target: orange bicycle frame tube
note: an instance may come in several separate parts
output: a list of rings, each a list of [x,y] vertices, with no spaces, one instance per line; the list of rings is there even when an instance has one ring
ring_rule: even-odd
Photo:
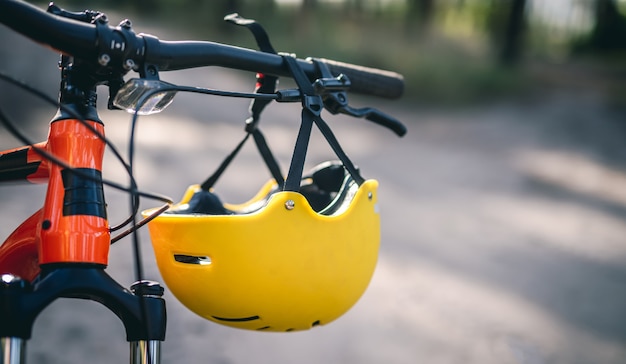
[[[50,165],[48,188],[41,223],[41,240],[39,248],[39,264],[60,263],[82,263],[107,265],[110,242],[110,236],[102,185],[102,163],[105,146],[105,142],[78,120],[73,119],[57,120],[51,124],[47,147],[50,153],[69,164],[73,169],[66,169],[56,164]],[[94,121],[86,121],[103,136],[104,129],[102,124]]]
[[[0,247],[0,273],[12,273],[28,280],[34,279],[39,272],[39,266],[46,264],[70,264],[75,263],[107,266],[110,238],[101,179],[102,163],[105,146],[104,141],[77,119],[62,119],[51,122],[48,141],[32,146],[12,149],[0,153],[0,180],[24,180],[35,183],[49,182],[43,208],[38,211],[20,225]],[[68,169],[46,160],[38,150],[44,150],[73,168]],[[86,121],[103,136],[105,130],[100,122]]]

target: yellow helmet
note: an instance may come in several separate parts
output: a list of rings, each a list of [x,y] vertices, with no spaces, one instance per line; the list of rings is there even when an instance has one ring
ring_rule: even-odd
[[[273,331],[304,330],[336,320],[356,303],[368,285],[376,265],[380,239],[380,224],[377,203],[377,180],[366,180],[358,186],[341,164],[326,163],[315,170],[313,174],[302,179],[303,183],[299,192],[279,190],[274,181],[266,184],[255,198],[242,205],[221,204],[216,196],[196,185],[189,187],[180,203],[148,224],[158,267],[167,286],[180,302],[197,314],[214,322],[242,329]],[[212,213],[197,213],[199,200],[208,205]]]

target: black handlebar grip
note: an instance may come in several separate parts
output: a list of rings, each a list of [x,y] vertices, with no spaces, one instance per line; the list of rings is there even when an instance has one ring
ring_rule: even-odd
[[[402,75],[394,72],[372,68],[331,60],[325,59],[319,59],[319,61],[327,65],[332,74],[336,76],[340,74],[345,74],[351,82],[350,91],[358,93],[391,99],[396,99],[402,96],[404,89],[404,79]]]

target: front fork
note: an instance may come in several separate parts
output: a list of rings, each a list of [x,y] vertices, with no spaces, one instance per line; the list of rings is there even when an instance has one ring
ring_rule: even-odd
[[[130,364],[159,364],[161,361],[161,341],[153,340],[146,341],[138,341],[130,342]],[[3,364],[25,364],[26,342],[24,339],[14,337],[6,337],[4,338],[0,338],[0,354]]]
[[[139,341],[130,342],[130,364],[160,364],[161,360],[161,341],[155,340]]]
[[[0,340],[0,356],[3,364],[25,364],[25,356],[26,342],[24,339],[16,337],[2,337]]]
[[[163,289],[158,283],[150,281],[139,281],[132,285],[129,290],[122,287],[99,267],[85,267],[66,266],[45,269],[40,281],[33,285],[26,281],[9,274],[0,275],[0,361],[0,364],[26,364],[26,342],[31,336],[34,322],[39,313],[57,298],[79,298],[92,300],[101,303],[118,316],[125,328],[127,340],[130,344],[130,364],[159,364],[161,356],[160,349],[161,342],[165,339],[166,323],[165,302],[162,297]]]

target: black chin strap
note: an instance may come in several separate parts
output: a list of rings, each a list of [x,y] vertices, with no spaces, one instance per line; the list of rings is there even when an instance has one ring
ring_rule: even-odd
[[[299,191],[308,146],[313,123],[316,125],[339,159],[357,184],[360,185],[364,182],[364,179],[343,150],[327,123],[320,116],[324,106],[321,96],[317,95],[307,76],[297,62],[295,58],[287,55],[282,55],[283,59],[290,71],[302,95],[302,119],[291,162],[290,168],[284,185],[283,190],[288,191]]]

